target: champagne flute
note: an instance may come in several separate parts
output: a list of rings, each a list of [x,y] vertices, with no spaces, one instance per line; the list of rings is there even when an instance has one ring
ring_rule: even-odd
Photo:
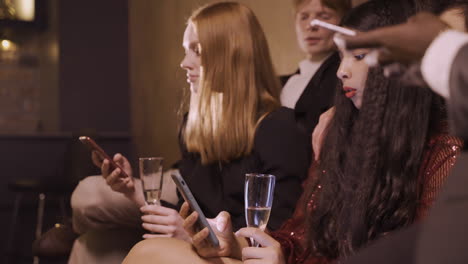
[[[256,227],[262,230],[266,228],[270,215],[273,200],[273,196],[275,184],[275,176],[273,175],[253,173],[246,174],[244,194],[246,223],[248,227]],[[259,244],[250,237],[251,245],[258,248]]]
[[[160,199],[162,190],[163,176],[163,168],[162,164],[164,159],[161,157],[145,157],[143,158],[139,158],[139,162],[140,178],[142,183],[142,187],[144,194],[145,200],[148,205],[153,205],[155,204],[160,205]]]

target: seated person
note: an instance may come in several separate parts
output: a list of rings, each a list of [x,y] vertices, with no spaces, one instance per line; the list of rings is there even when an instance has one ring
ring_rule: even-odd
[[[439,4],[444,6],[440,18],[426,13],[418,14],[405,24],[379,29],[365,33],[347,40],[347,45],[353,48],[365,46],[385,47],[387,52],[386,60],[393,62],[395,60],[413,64],[422,60],[422,76],[434,91],[444,96],[447,101],[451,132],[467,141],[468,137],[467,100],[466,69],[465,64],[468,52],[468,35],[456,31],[465,31],[468,27],[468,0],[449,0]],[[443,188],[435,206],[428,212],[428,217],[406,229],[379,240],[378,241],[342,263],[466,263],[468,258],[464,250],[466,243],[466,234],[464,227],[467,221],[466,200],[459,198],[466,195],[466,174],[468,162],[467,148],[466,143],[447,182]],[[418,43],[409,47],[405,43]]]
[[[246,173],[261,173],[276,175],[275,202],[268,227],[273,230],[279,228],[283,222],[291,216],[302,189],[301,184],[306,177],[311,158],[307,135],[297,128],[293,110],[281,106],[279,101],[280,85],[273,68],[266,39],[258,21],[251,10],[242,4],[221,2],[205,6],[195,11],[188,21],[183,40],[185,56],[180,65],[186,71],[191,94],[189,111],[181,127],[180,138],[182,158],[179,164],[179,170],[207,217],[215,217],[219,211],[229,211],[232,216],[232,223],[237,229],[245,225],[243,190]],[[183,220],[176,210],[181,205],[181,201],[176,201],[175,209],[158,205],[145,205],[140,181],[132,177],[132,169],[126,158],[118,154],[114,158],[130,177],[122,178],[120,169],[109,171],[109,161],[100,162],[94,154],[93,159],[101,168],[102,176],[83,180],[73,194],[72,206],[74,226],[77,232],[84,233],[92,229],[103,229],[122,226],[138,227],[140,219],[139,206],[143,214],[143,226],[147,231],[187,241],[191,240],[182,226]],[[80,258],[79,252],[72,252],[72,257]],[[105,196],[95,191],[106,192]],[[115,193],[109,194],[111,188]]]
[[[233,234],[229,213],[223,212],[212,222],[220,242],[220,249],[207,248],[203,243],[208,233],[206,229],[193,235],[191,227],[196,219],[196,213],[186,217],[185,224],[192,235],[194,252],[190,243],[164,238],[143,241],[136,244],[123,263],[214,263],[219,256],[224,263],[254,262],[263,263],[329,263],[341,257],[350,255],[380,237],[411,224],[425,216],[454,163],[462,146],[461,140],[448,134],[442,99],[425,87],[409,87],[394,79],[385,78],[381,67],[369,68],[364,60],[369,49],[359,49],[352,51],[340,50],[342,60],[337,73],[342,82],[341,91],[336,97],[334,115],[326,129],[326,134],[318,162],[310,175],[303,195],[298,203],[294,216],[278,230],[266,233],[256,228],[244,228]],[[399,3],[394,0],[368,2],[354,9],[344,20],[344,26],[361,31],[403,22],[405,18],[391,12]],[[261,244],[260,248],[248,247],[245,237],[251,237]]]
[[[339,65],[339,57],[333,39],[334,32],[324,28],[316,26],[311,26],[310,23],[313,19],[319,19],[332,24],[339,24],[342,18],[351,7],[350,0],[293,0],[295,11],[295,27],[298,45],[307,57],[299,63],[299,69],[293,74],[287,75],[280,78],[283,85],[280,98],[283,106],[294,109],[299,126],[303,129],[310,135],[318,121],[320,115],[331,107],[337,83],[336,71]]]

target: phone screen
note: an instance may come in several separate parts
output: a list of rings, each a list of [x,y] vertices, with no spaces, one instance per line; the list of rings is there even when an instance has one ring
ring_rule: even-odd
[[[199,206],[188,186],[182,177],[179,173],[174,172],[171,176],[184,199],[189,205],[191,209],[197,212],[199,216],[197,221],[199,226],[199,230],[200,230],[206,227],[209,229],[209,235],[207,239],[211,245],[211,246],[215,247],[219,247],[219,241],[211,227],[208,222],[203,212]]]

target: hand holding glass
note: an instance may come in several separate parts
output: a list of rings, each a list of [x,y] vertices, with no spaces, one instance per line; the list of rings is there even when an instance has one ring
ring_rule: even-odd
[[[275,176],[266,174],[260,174],[252,173],[247,175],[246,173],[244,194],[245,196],[245,212],[246,222],[248,227],[256,227],[262,230],[266,228],[269,218],[273,201],[273,196],[275,184]],[[251,245],[258,248],[259,244],[251,238]]]
[[[140,158],[139,160],[140,178],[142,183],[142,187],[144,194],[145,200],[148,205],[160,204],[160,199],[162,190],[163,176],[163,168],[162,164],[164,159],[160,157],[148,157],[146,158]]]

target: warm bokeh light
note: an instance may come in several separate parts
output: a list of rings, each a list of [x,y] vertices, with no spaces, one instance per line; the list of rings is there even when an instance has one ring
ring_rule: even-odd
[[[0,39],[0,51],[7,52],[13,52],[17,50],[17,45],[13,42],[7,39]]]
[[[13,4],[16,11],[16,15],[18,19],[26,21],[33,21],[35,17],[35,0],[12,0]]]
[[[11,41],[7,40],[2,40],[1,43],[2,50],[9,50],[11,47]]]

